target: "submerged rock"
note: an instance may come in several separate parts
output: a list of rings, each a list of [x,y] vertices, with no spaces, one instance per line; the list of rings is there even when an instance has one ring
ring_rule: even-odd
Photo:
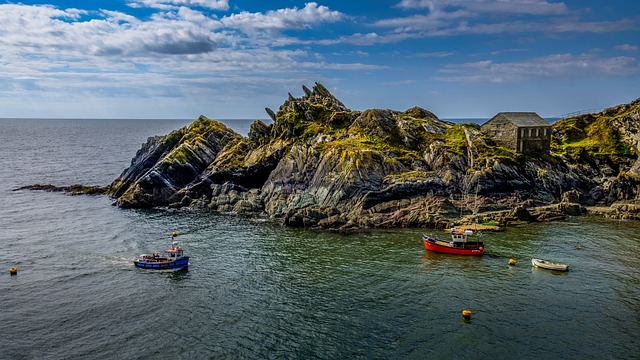
[[[67,186],[59,186],[49,185],[36,184],[32,185],[24,186],[14,189],[13,191],[28,190],[34,190],[52,192],[64,192],[68,193],[72,195],[102,195],[107,193],[109,187],[79,185],[79,184]]]

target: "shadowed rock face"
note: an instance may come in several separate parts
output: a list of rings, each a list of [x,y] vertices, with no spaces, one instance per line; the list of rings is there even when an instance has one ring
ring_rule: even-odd
[[[485,219],[506,222],[557,218],[558,214],[580,214],[584,208],[565,205],[552,208],[551,213],[528,212],[526,207],[560,202],[563,192],[572,191],[565,199],[574,199],[586,205],[607,204],[620,200],[635,200],[638,196],[640,129],[639,101],[586,116],[564,120],[554,125],[553,153],[526,157],[494,144],[480,132],[476,124],[454,124],[440,120],[429,111],[415,107],[404,112],[376,109],[352,112],[322,85],[316,84],[311,90],[303,86],[304,95],[299,99],[290,95],[277,112],[267,109],[273,123],[254,122],[246,139],[220,123],[202,116],[189,126],[160,137],[150,138],[137,153],[130,166],[108,187],[108,194],[115,198],[117,206],[139,208],[163,206],[201,208],[224,212],[256,212],[280,219],[289,226],[345,228],[412,226],[446,226],[461,213],[476,213],[482,209],[495,212],[482,215]],[[580,148],[599,126],[607,127],[616,144],[601,141],[591,148]]]
[[[141,208],[167,205],[174,194],[198,178],[226,145],[241,140],[241,136],[220,123],[202,116],[189,126],[173,132],[166,136],[150,138],[137,153],[130,167],[123,172],[121,176],[111,184],[108,191],[109,195],[116,198],[116,205],[127,208]]]

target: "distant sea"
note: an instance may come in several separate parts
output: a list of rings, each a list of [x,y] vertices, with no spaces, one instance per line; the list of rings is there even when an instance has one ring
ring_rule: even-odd
[[[0,218],[2,233],[0,264],[0,359],[543,359],[640,359],[640,223],[579,217],[557,222],[536,224],[483,235],[487,254],[482,257],[459,257],[425,252],[420,236],[427,231],[444,238],[447,234],[431,229],[389,229],[346,235],[286,228],[269,219],[184,210],[125,210],[112,206],[112,200],[104,196],[75,196],[35,191],[13,191],[16,187],[38,183],[107,185],[124,170],[145,140],[189,124],[192,120],[128,120],[0,119]],[[132,259],[141,253],[160,252],[169,246],[172,230],[192,260],[187,272],[154,272],[134,268]],[[567,274],[532,268],[531,258],[551,259],[571,265]],[[245,135],[252,120],[224,120],[233,129]],[[471,321],[463,321],[461,310],[472,310]],[[17,276],[9,276],[10,266],[18,268]],[[510,257],[518,263],[508,266]]]

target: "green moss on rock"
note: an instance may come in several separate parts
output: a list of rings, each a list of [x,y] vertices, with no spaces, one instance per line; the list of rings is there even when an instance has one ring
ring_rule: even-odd
[[[575,161],[582,161],[590,159],[613,161],[614,163],[624,161],[625,158],[635,158],[637,155],[634,147],[630,144],[621,140],[620,133],[614,122],[615,117],[606,116],[601,113],[595,115],[591,114],[572,118],[560,121],[553,126],[555,131],[560,135],[552,138],[552,150],[557,153],[565,155]]]
[[[429,175],[435,172],[429,172],[417,170],[409,170],[411,171],[406,171],[390,174],[385,177],[385,182],[392,183],[417,182],[422,181],[430,176]]]
[[[506,164],[514,164],[521,163],[524,159],[523,155],[512,150],[501,146],[487,146],[478,144],[479,156],[474,160],[478,163],[482,163],[489,159],[494,159]]]
[[[243,139],[234,143],[229,143],[226,147],[221,150],[216,159],[215,162],[216,167],[220,170],[233,170],[238,169],[244,166],[246,157],[251,148],[249,143],[247,139]]]
[[[461,125],[455,125],[445,130],[442,140],[444,141],[443,147],[448,151],[456,154],[462,156],[466,155],[466,152],[468,145],[463,126]]]

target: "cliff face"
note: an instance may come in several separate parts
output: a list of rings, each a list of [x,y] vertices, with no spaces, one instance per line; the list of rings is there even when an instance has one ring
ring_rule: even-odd
[[[139,150],[128,169],[110,185],[108,192],[120,207],[150,207],[161,206],[203,208],[225,212],[257,212],[281,219],[289,226],[335,228],[356,227],[445,226],[462,212],[470,213],[485,210],[510,210],[517,205],[542,205],[561,201],[585,204],[609,204],[622,200],[635,200],[638,196],[640,136],[638,132],[640,101],[608,109],[601,113],[564,120],[554,125],[553,153],[536,156],[524,156],[495,145],[473,124],[454,124],[440,120],[429,111],[416,107],[403,112],[390,110],[372,109],[361,112],[349,110],[319,83],[311,90],[303,86],[304,96],[298,99],[290,95],[277,112],[267,109],[274,123],[253,122],[248,137],[242,137],[220,123],[201,117],[190,126],[173,132],[167,136],[152,138]],[[492,219],[503,222],[523,216],[523,212],[507,211],[491,215]],[[542,218],[549,215],[524,215]],[[599,134],[604,127],[609,133]]]
[[[640,98],[634,102],[609,108],[599,113],[585,115],[563,120],[554,125],[554,136],[552,140],[552,150],[560,155],[563,162],[567,164],[573,174],[580,174],[589,179],[588,188],[583,186],[579,188],[592,202],[609,204],[619,201],[637,201],[640,193],[640,163],[638,157],[640,150]]]
[[[141,208],[168,205],[175,193],[187,186],[200,175],[226,146],[239,142],[243,138],[220,123],[202,116],[188,127],[174,131],[166,136],[150,138],[137,153],[132,162],[131,166],[127,169],[110,185],[107,194],[117,199],[116,204],[121,207]]]

